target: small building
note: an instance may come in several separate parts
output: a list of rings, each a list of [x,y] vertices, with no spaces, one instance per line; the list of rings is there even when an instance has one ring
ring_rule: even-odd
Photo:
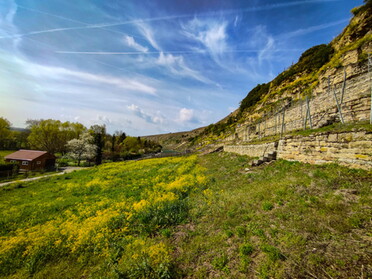
[[[6,162],[15,163],[19,164],[20,171],[34,171],[54,168],[56,159],[54,155],[49,153],[45,151],[29,150],[24,150],[20,150],[15,152],[4,157]]]

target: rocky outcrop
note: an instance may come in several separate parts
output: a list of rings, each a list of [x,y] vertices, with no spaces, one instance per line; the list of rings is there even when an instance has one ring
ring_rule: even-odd
[[[234,139],[242,141],[250,141],[258,139],[262,137],[293,131],[305,128],[305,122],[308,129],[310,126],[310,120],[307,116],[307,111],[309,106],[312,128],[319,128],[336,122],[340,122],[342,116],[344,123],[369,120],[371,107],[371,88],[370,77],[371,73],[368,72],[367,61],[363,65],[355,64],[335,70],[329,77],[325,74],[320,78],[319,85],[313,90],[313,94],[309,99],[308,106],[305,98],[283,104],[282,108],[276,110],[263,115],[259,122],[252,123],[248,122],[242,124],[237,127]],[[340,114],[337,105],[338,101],[342,114]],[[350,56],[347,60],[351,60]]]

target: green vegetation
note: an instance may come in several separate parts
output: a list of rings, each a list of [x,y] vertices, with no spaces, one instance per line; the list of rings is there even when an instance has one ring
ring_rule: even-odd
[[[357,7],[353,8],[351,11],[354,16],[358,15],[358,14],[367,10],[367,9],[372,7],[372,1],[370,0],[364,0],[365,5],[364,5]]]
[[[268,84],[260,84],[258,85],[250,91],[246,97],[241,101],[240,107],[240,111],[243,111],[253,106],[260,100],[262,96],[268,93],[270,88],[270,83],[266,83]]]
[[[329,61],[334,51],[332,46],[323,44],[316,46],[312,47],[304,52],[301,56],[298,62],[287,70],[278,75],[272,82],[274,86],[278,86],[285,81],[288,82],[294,81],[295,77],[300,74],[307,73],[307,74],[316,71]]]
[[[14,150],[0,150],[0,163],[6,162],[4,161],[4,157],[14,152]]]
[[[162,150],[162,146],[155,142],[150,140],[139,138],[141,137],[132,137],[128,136],[121,144],[120,149],[121,149],[120,156],[121,157],[125,159],[137,158],[144,154],[153,153],[157,153],[161,151]]]
[[[317,46],[312,47],[304,52],[297,63],[293,65],[287,70],[278,75],[272,82],[265,84],[260,84],[251,90],[245,98],[241,101],[240,108],[241,112],[250,108],[257,104],[263,97],[268,94],[271,87],[278,87],[284,83],[289,83],[294,81],[298,75],[309,74],[318,70],[325,64],[330,60],[334,51],[331,45],[322,44]]]
[[[365,277],[371,276],[368,233],[371,229],[371,172],[350,169],[334,164],[317,166],[279,160],[265,167],[259,167],[247,171],[248,157],[224,153],[214,153],[206,156],[156,159],[133,162],[105,164],[91,169],[29,183],[20,183],[2,188],[0,192],[0,238],[0,274],[5,278],[77,278],[81,277],[102,278],[245,278],[249,277],[268,278],[302,278],[309,277],[358,278],[362,269]]]
[[[28,141],[30,145],[33,149],[40,150],[44,150],[49,152],[53,154],[60,151],[64,155],[67,151],[66,145],[69,140],[79,137],[86,129],[82,124],[78,123],[62,122],[58,120],[54,120],[50,119],[44,120],[40,120],[28,120],[27,123],[30,130],[30,134],[28,137]]]
[[[371,172],[346,168],[335,164],[317,166],[279,160],[267,166],[244,171],[250,161],[247,157],[223,153],[215,153],[200,158],[201,165],[207,168],[210,183],[203,194],[192,198],[192,215],[190,224],[181,226],[172,243],[177,247],[177,267],[180,271],[179,276],[189,276],[193,278],[350,278],[358,278],[363,270],[365,278],[372,276],[370,267],[371,257],[368,251],[369,243],[368,237],[371,227],[369,220],[371,213],[371,187],[372,179]]]
[[[36,278],[53,278],[80,277],[84,274],[95,277],[114,278],[169,278],[172,266],[171,249],[163,238],[166,230],[185,221],[189,210],[188,195],[206,183],[202,168],[198,166],[195,157],[149,160],[137,162],[108,164],[62,176],[44,179],[34,182],[13,184],[0,189],[0,209],[2,213],[0,217],[0,276],[6,277],[25,278],[32,276]]]

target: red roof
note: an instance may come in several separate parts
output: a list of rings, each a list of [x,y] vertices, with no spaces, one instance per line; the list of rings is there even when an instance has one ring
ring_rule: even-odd
[[[34,160],[43,155],[49,153],[46,151],[28,150],[21,150],[17,151],[4,157],[5,159],[16,160],[21,160],[30,161]]]

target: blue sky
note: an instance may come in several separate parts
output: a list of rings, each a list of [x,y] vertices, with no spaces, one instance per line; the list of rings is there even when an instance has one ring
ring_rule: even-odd
[[[18,127],[24,127],[26,119],[59,119],[63,121],[78,121],[87,126],[94,124],[106,124],[108,131],[122,130],[131,135],[137,136],[188,130],[216,122],[238,107],[239,103],[255,85],[272,80],[279,73],[297,61],[303,51],[314,45],[330,42],[349,22],[352,8],[362,4],[362,0],[355,1],[345,0],[244,0],[237,1],[207,0],[54,0],[0,0],[0,116],[5,117]]]

